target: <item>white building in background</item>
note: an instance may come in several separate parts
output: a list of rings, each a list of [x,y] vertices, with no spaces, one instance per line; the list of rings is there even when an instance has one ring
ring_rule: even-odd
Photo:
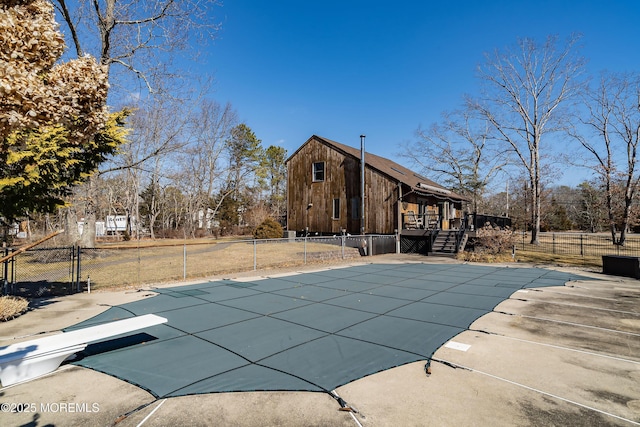
[[[96,221],[96,226],[95,224],[96,230],[96,237],[102,237],[106,235],[106,231],[105,222],[103,221]]]
[[[219,227],[219,221],[215,219],[215,212],[212,208],[208,208],[205,210],[199,210],[197,214],[198,228],[203,228],[208,230],[212,228]]]
[[[138,226],[137,220],[135,216],[117,215],[107,215],[105,222],[105,234],[108,235],[127,232],[132,235]]]
[[[130,217],[130,222],[131,223],[127,224],[127,215],[107,215],[105,223],[105,230],[106,234],[113,234],[126,231],[131,232],[134,224],[133,217]],[[129,227],[126,226],[129,225]]]
[[[135,217],[129,217],[129,224],[127,224],[127,215],[108,215],[105,221],[96,221],[95,225],[96,233],[96,237],[101,237],[114,234],[127,232],[131,235],[136,227],[136,221]],[[81,219],[78,223],[78,232],[81,236],[84,228],[84,219]]]

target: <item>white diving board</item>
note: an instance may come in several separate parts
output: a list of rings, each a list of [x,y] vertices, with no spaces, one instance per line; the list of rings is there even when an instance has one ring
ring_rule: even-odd
[[[167,319],[153,314],[139,316],[98,325],[37,339],[14,344],[0,348],[0,380],[3,387],[34,378],[55,371],[61,363],[72,355],[83,350],[89,343],[168,322]]]

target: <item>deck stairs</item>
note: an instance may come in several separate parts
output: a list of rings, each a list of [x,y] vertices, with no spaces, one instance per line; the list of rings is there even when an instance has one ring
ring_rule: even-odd
[[[433,242],[432,251],[433,255],[438,255],[451,256],[458,252],[463,250],[467,240],[467,233],[463,234],[458,245],[456,238],[460,231],[458,230],[439,230]]]

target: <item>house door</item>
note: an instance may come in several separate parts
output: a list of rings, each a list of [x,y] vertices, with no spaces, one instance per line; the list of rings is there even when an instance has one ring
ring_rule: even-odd
[[[447,230],[450,228],[449,219],[449,202],[445,201],[446,202],[439,202],[438,205],[438,213],[440,220],[440,228],[443,230]]]
[[[423,219],[422,220],[422,224],[427,225],[427,219],[426,215],[427,213],[427,208],[426,204],[422,201],[418,201],[418,212],[419,218]]]

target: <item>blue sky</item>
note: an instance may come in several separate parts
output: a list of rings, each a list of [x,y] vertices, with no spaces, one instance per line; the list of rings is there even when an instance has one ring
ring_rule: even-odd
[[[426,127],[439,119],[441,112],[459,107],[463,95],[477,92],[479,85],[474,69],[483,61],[483,53],[513,45],[520,37],[532,37],[542,42],[550,33],[565,38],[573,32],[583,33],[582,54],[587,58],[589,71],[640,71],[638,44],[640,37],[640,0],[579,1],[513,0],[481,1],[361,1],[225,0],[216,17],[222,26],[216,40],[207,47],[209,53],[194,71],[215,77],[214,98],[221,103],[230,102],[265,145],[281,145],[291,154],[314,133],[359,148],[361,134],[366,134],[366,151],[406,163],[399,155],[403,145],[415,139],[414,133],[419,126]],[[561,181],[574,186],[580,180],[576,173],[566,175]]]

